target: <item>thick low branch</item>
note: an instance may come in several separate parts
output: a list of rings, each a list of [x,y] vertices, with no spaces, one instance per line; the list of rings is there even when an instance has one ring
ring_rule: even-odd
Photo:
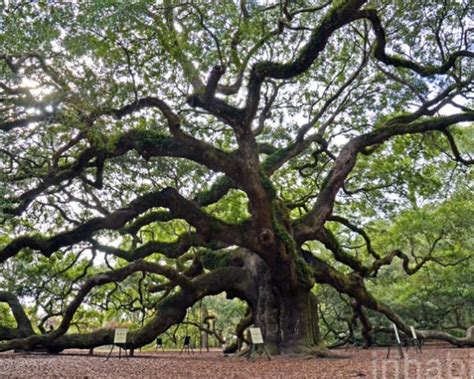
[[[86,297],[94,287],[113,282],[119,282],[136,272],[149,272],[165,276],[172,281],[176,283],[186,290],[193,290],[192,282],[184,276],[165,266],[149,262],[143,260],[139,260],[124,267],[123,268],[99,274],[87,280],[82,286],[75,297],[67,307],[65,311],[61,322],[57,329],[45,335],[34,335],[21,339],[12,340],[0,346],[0,351],[3,351],[17,348],[30,349],[39,344],[47,344],[65,334],[66,333],[77,310],[81,305]]]
[[[35,334],[30,321],[18,299],[15,295],[9,292],[4,291],[0,291],[0,302],[4,302],[8,304],[11,310],[17,324],[17,328],[12,329],[10,328],[0,328],[0,339],[6,339],[19,338]]]
[[[92,246],[108,254],[111,254],[131,262],[138,259],[142,259],[152,254],[157,253],[161,254],[169,258],[177,258],[184,254],[192,247],[203,247],[215,249],[220,249],[229,245],[217,241],[213,242],[212,241],[208,242],[204,241],[200,234],[196,233],[189,234],[183,234],[174,242],[167,242],[151,241],[130,251],[100,244],[94,241]]]
[[[116,230],[121,228],[129,221],[141,214],[154,207],[165,207],[169,208],[174,217],[184,219],[194,226],[205,240],[216,240],[231,244],[241,245],[243,230],[218,220],[207,214],[195,203],[184,198],[174,188],[167,188],[161,191],[149,193],[132,201],[128,207],[122,208],[104,217],[96,217],[69,231],[65,231],[47,239],[29,236],[19,237],[11,242],[0,251],[0,262],[4,262],[24,248],[30,248],[38,251],[47,257],[62,247],[71,245],[88,239],[99,230],[106,229]]]
[[[248,291],[247,286],[249,282],[248,274],[245,270],[233,267],[226,267],[201,276],[193,280],[191,287],[185,287],[175,294],[164,299],[158,304],[155,317],[143,327],[137,330],[130,331],[127,337],[127,348],[138,348],[154,341],[157,336],[165,331],[172,325],[180,322],[184,319],[187,309],[204,296],[217,294],[227,289],[236,289],[240,291]],[[30,349],[37,347],[45,347],[52,351],[59,351],[66,348],[73,348],[88,349],[112,343],[114,334],[113,330],[103,329],[87,334],[64,334],[63,328],[60,327],[53,332],[43,336],[35,336],[24,339],[10,341],[6,343],[0,344],[0,351],[7,351],[15,348]],[[114,271],[114,281],[118,280],[116,272],[120,271],[121,276],[138,271],[146,271],[147,267],[142,265],[149,262],[140,261],[128,266],[123,269]],[[98,276],[95,285],[106,284],[112,277],[103,274]]]
[[[184,138],[186,142],[176,141],[173,137],[160,134],[153,131],[131,130],[123,135],[112,149],[108,150],[90,147],[84,150],[74,163],[61,167],[41,178],[40,184],[34,188],[25,192],[15,199],[9,199],[14,203],[20,203],[15,207],[8,207],[3,210],[4,214],[17,215],[23,213],[34,199],[52,187],[57,186],[65,181],[80,177],[86,168],[96,165],[99,179],[100,177],[100,162],[102,169],[105,160],[123,155],[134,149],[146,159],[159,156],[175,157],[188,159],[204,165],[214,171],[223,172],[237,180],[239,176],[236,166],[236,157],[231,154],[219,150],[204,142],[189,138]]]
[[[235,328],[235,332],[234,333],[238,340],[234,342],[224,350],[224,354],[231,354],[237,352],[241,347],[243,342],[251,343],[245,339],[244,331],[253,324],[254,320],[254,316],[253,316],[251,307],[247,307],[245,316],[239,321]]]
[[[194,196],[193,201],[200,206],[203,207],[216,203],[226,195],[230,189],[238,187],[232,180],[225,176],[221,176],[215,183],[213,183],[209,190],[205,190],[198,193]],[[160,210],[152,212],[138,218],[128,225],[121,229],[121,233],[126,233],[134,235],[137,234],[140,229],[145,226],[155,222],[164,222],[172,220],[174,218],[169,211]]]
[[[410,325],[404,322],[402,318],[395,312],[391,308],[375,299],[373,295],[366,289],[363,278],[356,274],[345,275],[332,267],[321,259],[304,250],[304,258],[310,264],[315,279],[318,283],[329,284],[339,292],[344,293],[355,299],[361,305],[385,315],[389,320],[396,324],[398,328],[408,335],[411,335]],[[417,330],[416,332],[419,338],[443,340],[458,346],[474,346],[474,339],[472,337],[457,338],[447,333],[428,330]]]
[[[60,233],[55,236],[46,239],[38,237],[25,236],[17,238],[11,242],[0,251],[0,262],[3,262],[25,248],[30,248],[39,251],[44,255],[48,257],[60,248],[64,246],[68,246],[87,239],[96,232],[102,229],[119,229],[127,222],[150,208],[160,206],[165,206],[166,201],[169,197],[170,191],[165,189],[159,192],[150,193],[140,197],[131,202],[128,207],[120,209],[105,217],[97,217],[90,220],[71,230]]]

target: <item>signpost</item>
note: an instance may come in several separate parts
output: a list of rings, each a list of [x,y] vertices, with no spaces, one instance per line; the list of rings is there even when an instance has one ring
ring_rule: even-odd
[[[123,349],[125,353],[126,358],[128,359],[128,356],[126,348],[128,329],[122,328],[117,328],[119,329],[115,329],[114,338],[113,342],[112,347],[106,359],[107,360],[109,359],[115,346],[119,346],[119,359],[121,359],[121,351],[123,347]]]
[[[397,324],[392,323],[396,340],[396,341],[399,351],[400,358],[404,358],[404,356],[400,338],[397,326],[395,325]],[[386,358],[388,359],[390,354],[391,348],[391,343],[390,343]]]
[[[254,357],[253,356],[254,354],[256,349],[256,345],[261,345],[262,348],[268,359],[269,360],[271,360],[270,356],[265,348],[264,342],[262,334],[261,329],[257,327],[253,327],[249,328],[251,339],[251,347],[247,356],[247,360]]]
[[[262,333],[260,328],[249,328],[250,333],[252,342],[254,344],[264,344]]]
[[[194,353],[194,351],[191,342],[191,337],[188,335],[187,334],[184,338],[183,346],[180,352],[180,355],[185,350],[188,355],[191,351],[193,355]]]
[[[414,347],[415,347],[417,352],[422,353],[422,349],[421,346],[422,344],[421,339],[419,339],[413,326],[410,326],[411,334],[412,334],[412,338],[409,338],[407,342],[407,348],[406,350],[408,351],[410,343],[412,343]]]

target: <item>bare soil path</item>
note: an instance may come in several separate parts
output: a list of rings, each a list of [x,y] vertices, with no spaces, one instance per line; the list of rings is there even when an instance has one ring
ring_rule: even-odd
[[[336,350],[338,354],[349,356],[341,359],[313,359],[282,357],[275,357],[270,361],[259,357],[254,363],[243,358],[225,357],[218,351],[198,353],[188,355],[175,352],[149,352],[137,353],[134,358],[119,360],[115,354],[110,360],[105,361],[106,352],[102,351],[88,357],[87,352],[69,350],[57,355],[8,353],[0,353],[0,378],[41,378],[45,377],[108,378],[158,377],[165,378],[352,378],[474,378],[474,348],[459,349],[446,346],[426,346],[420,355],[411,347],[403,360],[398,359],[398,350],[392,349],[390,359],[386,359],[387,348],[375,348],[368,350],[352,348],[348,350],[342,349]]]

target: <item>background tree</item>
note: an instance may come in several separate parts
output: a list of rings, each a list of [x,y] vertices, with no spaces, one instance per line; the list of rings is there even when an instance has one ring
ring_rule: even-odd
[[[1,12],[1,106],[2,230],[0,254],[2,265],[0,301],[8,303],[18,326],[3,326],[0,351],[15,348],[60,350],[69,347],[88,348],[112,342],[112,330],[102,329],[86,333],[65,334],[83,313],[100,325],[99,309],[138,312],[144,325],[130,333],[130,347],[140,347],[185,318],[186,310],[204,297],[224,292],[248,302],[254,323],[262,328],[269,352],[327,355],[320,333],[314,284],[325,284],[351,299],[348,303],[364,325],[366,309],[382,314],[408,334],[410,326],[390,305],[379,289],[390,275],[408,275],[424,282],[419,272],[448,276],[443,267],[462,263],[472,273],[469,249],[473,240],[457,238],[473,228],[453,214],[455,221],[444,228],[442,212],[470,192],[472,157],[472,42],[469,32],[470,2],[392,1],[261,1],[183,2],[165,1],[159,4],[150,1],[67,4],[9,4]],[[459,337],[441,331],[420,329],[423,317],[413,317],[421,337],[442,339],[458,345],[473,344],[472,338]],[[18,300],[34,298],[41,318],[34,326]],[[58,318],[52,331],[44,330],[44,318]],[[370,326],[364,327],[367,344]]]

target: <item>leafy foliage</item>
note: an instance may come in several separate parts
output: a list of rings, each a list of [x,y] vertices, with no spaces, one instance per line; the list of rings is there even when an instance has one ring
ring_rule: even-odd
[[[217,328],[222,338],[245,316],[244,303],[209,296],[225,292],[248,303],[254,316],[277,348],[315,335],[314,330],[296,330],[288,308],[302,292],[301,310],[311,304],[311,286],[320,298],[323,334],[329,343],[341,341],[337,334],[354,325],[354,315],[361,307],[374,325],[387,324],[377,311],[406,330],[408,323],[427,329],[441,329],[459,336],[473,323],[471,279],[473,271],[473,177],[472,42],[469,38],[470,10],[469,2],[369,1],[219,1],[209,7],[204,2],[144,1],[108,1],[72,3],[8,2],[0,11],[0,82],[0,287],[9,294],[0,304],[0,327],[14,329],[6,303],[19,298],[27,317],[15,315],[21,333],[11,346],[33,331],[43,336],[53,327],[52,345],[69,330],[81,333],[123,324],[133,328],[136,347],[150,342],[153,333],[167,332],[176,344],[183,331],[170,326],[189,319],[202,328],[201,306],[217,314]],[[272,322],[278,330],[271,338]],[[314,339],[307,345],[320,346]]]

